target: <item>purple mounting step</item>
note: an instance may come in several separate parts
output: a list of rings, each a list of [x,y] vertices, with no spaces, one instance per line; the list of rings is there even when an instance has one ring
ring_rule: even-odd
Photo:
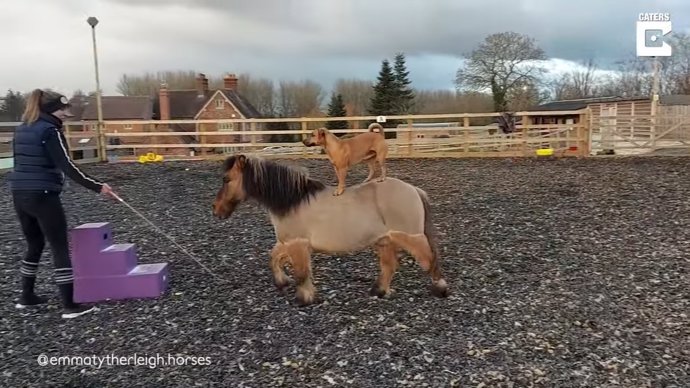
[[[70,232],[70,250],[73,257],[75,267],[80,259],[99,254],[104,249],[113,244],[112,229],[109,223],[87,223],[74,228]]]
[[[125,275],[106,276],[98,277],[75,277],[74,292],[74,300],[78,303],[91,303],[108,299],[115,300],[142,298],[153,298],[161,296],[167,290],[169,281],[169,267],[168,263],[157,263],[155,264],[145,264],[137,265],[132,271]]]
[[[127,275],[137,264],[137,255],[135,244],[113,244],[97,254],[88,255],[77,254],[72,257],[75,276],[82,277],[93,277],[119,275]]]

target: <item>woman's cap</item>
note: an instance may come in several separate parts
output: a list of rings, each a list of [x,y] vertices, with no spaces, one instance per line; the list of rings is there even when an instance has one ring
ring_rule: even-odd
[[[70,106],[69,102],[66,96],[57,93],[51,92],[44,92],[41,99],[40,108],[43,111],[47,113],[52,113],[58,110],[69,108]]]
[[[54,92],[44,91],[41,99],[40,108],[43,111],[47,113],[52,113],[58,110],[64,110],[67,117],[68,116],[73,116],[68,108],[72,106],[66,96]]]

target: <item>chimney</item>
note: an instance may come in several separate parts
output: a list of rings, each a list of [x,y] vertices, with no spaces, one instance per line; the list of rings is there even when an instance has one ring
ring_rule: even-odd
[[[228,89],[236,91],[237,89],[238,83],[238,79],[236,75],[231,73],[225,75],[223,79],[224,83],[224,89]]]
[[[198,95],[205,95],[208,90],[208,80],[205,75],[206,74],[200,73],[199,73],[195,79],[196,83],[196,89],[198,93]]]
[[[159,102],[160,116],[160,120],[171,120],[170,110],[170,106],[169,93],[168,88],[166,83],[162,83],[160,87],[159,92]]]

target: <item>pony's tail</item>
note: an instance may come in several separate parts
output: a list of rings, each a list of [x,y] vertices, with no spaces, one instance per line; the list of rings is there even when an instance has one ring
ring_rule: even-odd
[[[40,113],[40,102],[44,92],[40,89],[34,89],[26,101],[26,106],[22,116],[22,121],[25,123],[30,124],[38,120]]]
[[[430,202],[429,204],[428,195],[422,190],[417,188],[418,193],[422,202],[424,211],[424,234],[427,239],[432,254],[429,271],[432,279],[432,292],[438,296],[446,297],[448,294],[447,284],[443,277],[443,276],[440,266],[440,260],[438,250],[438,245],[437,232],[432,220]]]
[[[380,133],[382,136],[386,136],[384,134],[384,130],[383,126],[378,123],[373,123],[369,125],[368,130],[370,132]]]

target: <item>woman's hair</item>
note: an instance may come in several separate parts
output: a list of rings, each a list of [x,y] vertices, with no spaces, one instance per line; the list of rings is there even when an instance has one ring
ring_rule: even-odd
[[[40,89],[36,89],[31,92],[29,97],[26,102],[26,106],[22,116],[22,121],[28,124],[30,124],[38,120],[40,112],[41,99],[43,96],[43,91]]]
[[[28,124],[30,124],[38,120],[41,111],[48,113],[52,113],[59,109],[63,109],[70,106],[66,97],[59,93],[48,90],[44,91],[40,89],[34,89],[31,93],[26,102],[26,106],[22,117],[22,121]]]

